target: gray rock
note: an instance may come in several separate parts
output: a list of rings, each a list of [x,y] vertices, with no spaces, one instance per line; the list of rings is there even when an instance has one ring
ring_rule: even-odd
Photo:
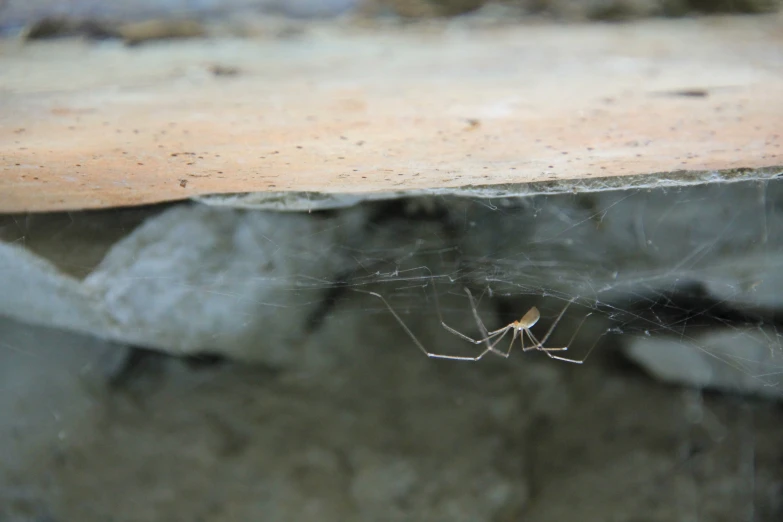
[[[783,346],[780,333],[771,328],[735,329],[724,328],[706,332],[698,336],[682,338],[652,337],[639,336],[629,340],[626,352],[630,358],[642,366],[655,377],[665,381],[735,393],[749,393],[771,398],[781,398],[780,376],[783,365]]]
[[[504,302],[515,319],[535,303],[544,315],[534,329],[540,337],[567,301],[573,301],[571,312],[556,328],[551,343],[567,343],[583,316],[593,313],[574,339],[574,355],[585,345],[602,350],[610,334],[620,334],[637,348],[647,335],[690,335],[693,327],[699,328],[703,354],[715,349],[702,330],[728,326],[754,344],[750,323],[774,329],[774,311],[780,308],[783,282],[779,273],[783,234],[780,228],[783,184],[777,179],[650,189],[635,189],[501,198],[429,197],[363,203],[316,214],[233,209],[225,199],[216,204],[183,204],[149,212],[149,218],[116,234],[98,233],[100,225],[85,226],[77,215],[70,235],[52,234],[46,220],[39,221],[47,234],[17,226],[0,246],[4,291],[0,297],[0,313],[18,320],[95,335],[109,340],[181,354],[214,353],[281,366],[334,367],[350,355],[314,349],[312,342],[338,309],[358,302],[352,289],[373,289],[384,295],[406,323],[426,316],[432,334],[444,334],[438,314],[469,336],[481,337],[462,286],[471,287],[484,306],[481,316],[489,329],[504,324],[487,306]],[[759,360],[747,367],[725,366],[746,392],[780,395],[774,371],[764,382],[748,377],[775,367],[775,361]],[[695,364],[687,349],[672,363],[676,350],[645,350],[644,364],[656,369],[656,354],[680,369]],[[712,372],[714,383],[702,376],[700,363],[677,379],[698,386],[725,385],[721,372]],[[72,264],[84,266],[92,258],[92,268],[77,277],[64,273]],[[475,347],[453,336],[454,351],[469,352]],[[391,315],[382,302],[365,295],[383,314]],[[106,213],[104,228],[115,229],[116,218]],[[64,265],[55,266],[61,252],[69,254]],[[717,359],[725,363],[732,358],[725,354]],[[98,246],[86,247],[94,236]]]

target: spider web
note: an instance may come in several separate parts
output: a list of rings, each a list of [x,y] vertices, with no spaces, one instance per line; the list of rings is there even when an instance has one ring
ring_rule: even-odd
[[[679,448],[656,456],[670,467],[656,469],[655,459],[635,464],[633,481],[622,474],[622,462],[654,446],[654,425],[616,443],[643,437],[626,452],[617,446],[597,461],[605,431],[632,421],[634,410],[613,413],[625,403],[610,393],[618,378],[603,367],[623,353],[654,374],[659,360],[682,371],[670,378],[681,383],[776,396],[780,387],[781,343],[777,316],[781,283],[781,180],[580,193],[498,198],[430,196],[366,203],[339,210],[283,213],[186,203],[138,209],[3,217],[0,226],[3,246],[52,264],[78,288],[89,288],[100,304],[86,314],[109,312],[115,324],[129,324],[122,345],[50,330],[0,324],[4,398],[0,410],[29,412],[0,427],[0,438],[14,441],[0,479],[5,484],[38,484],[8,495],[52,506],[53,493],[24,470],[29,445],[53,445],[91,465],[96,480],[127,468],[126,485],[146,459],[127,460],[83,442],[116,436],[131,446],[127,455],[145,454],[148,435],[173,452],[159,464],[177,470],[181,440],[211,440],[207,424],[186,419],[189,408],[204,408],[195,418],[225,415],[217,424],[230,426],[245,416],[267,420],[245,429],[274,449],[277,429],[304,454],[323,429],[345,443],[340,451],[361,471],[361,452],[379,453],[368,425],[386,426],[378,445],[399,445],[395,458],[437,485],[454,473],[460,485],[485,472],[506,485],[498,478],[492,449],[507,444],[471,431],[497,414],[502,437],[512,437],[517,424],[539,426],[542,418],[561,426],[531,445],[547,449],[547,436],[570,449],[568,462],[541,448],[556,480],[570,479],[569,486],[551,486],[580,511],[590,475],[580,482],[580,465],[625,482],[624,486],[591,490],[610,509],[620,510],[621,498],[636,498],[636,510],[654,512],[639,498],[679,495],[676,482],[699,468],[699,455],[739,453],[740,471],[721,471],[742,487],[738,499],[766,514],[778,505],[761,494],[782,482],[756,454],[772,455],[760,441],[778,425],[763,416],[735,409],[698,392],[683,392],[688,421]],[[122,372],[127,344],[204,359],[207,352],[265,364],[267,374],[185,370],[178,362],[121,382],[162,415],[138,418],[120,398],[99,399],[107,413],[91,424],[96,398],[105,395],[93,374]],[[568,302],[570,306],[545,345],[568,348],[567,357],[587,361],[580,367],[513,347],[508,360],[489,354],[479,362],[428,361],[415,344],[435,353],[475,357],[483,348],[447,332],[440,320],[474,339],[521,318],[534,305],[542,317],[530,330],[541,340]],[[30,275],[22,265],[0,266],[6,296],[5,315],[48,326],[55,313],[32,315],[60,295],[51,294],[35,304],[13,285]],[[266,475],[249,468],[230,468],[246,483],[263,482],[302,464],[283,460]],[[448,488],[445,497],[483,507],[481,495]],[[410,434],[393,419],[373,422],[372,417],[389,407],[410,424]],[[673,399],[663,399],[653,408],[654,385],[634,399],[658,412]],[[704,511],[715,498],[707,484],[695,489]],[[437,496],[423,488],[406,494],[425,504]],[[574,450],[587,442],[570,440],[565,433],[577,429],[594,449]],[[289,453],[256,449],[265,463]],[[607,407],[598,423],[580,412]],[[428,433],[418,415],[438,418]],[[563,393],[575,404],[556,414]],[[355,436],[353,417],[370,419]],[[679,413],[653,421],[676,426]],[[390,483],[413,472],[394,468]],[[38,433],[22,445],[13,433]],[[57,477],[85,478],[65,468]],[[306,397],[307,408],[295,405],[297,394]],[[84,331],[100,323],[84,323],[72,329]],[[279,397],[280,405],[264,403],[266,396]],[[465,468],[451,459],[467,454]],[[181,483],[183,477],[167,479],[168,488]],[[546,479],[535,486],[547,497]],[[476,296],[474,311],[464,289]],[[115,506],[123,496],[106,493]],[[756,432],[755,422],[770,423]]]
[[[357,294],[348,290],[372,290],[384,296],[404,324],[407,316],[427,317],[442,336],[442,343],[456,355],[468,355],[477,347],[453,337],[439,325],[443,316],[450,317],[456,329],[478,338],[481,330],[463,290],[470,287],[481,306],[482,319],[490,330],[520,318],[532,305],[542,309],[543,320],[533,329],[539,337],[567,303],[574,303],[552,339],[561,344],[574,336],[583,353],[599,348],[607,336],[665,338],[700,352],[768,385],[778,385],[780,341],[775,313],[779,303],[782,234],[779,226],[781,181],[775,180],[667,188],[483,199],[436,196],[367,203],[344,211],[316,211],[316,215],[278,214],[281,224],[243,231],[256,237],[241,237],[227,228],[192,246],[183,241],[171,248],[209,254],[210,249],[225,248],[233,259],[209,259],[203,268],[180,252],[170,267],[139,265],[133,270],[111,274],[137,286],[142,278],[158,279],[157,290],[185,288],[188,296],[204,300],[218,294],[226,302],[248,302],[241,325],[252,329],[254,307],[273,312],[289,310],[292,317],[282,325],[296,324],[311,335],[340,307],[355,307]],[[145,220],[171,211],[161,207],[102,213],[68,213],[46,216],[7,216],[2,227],[3,241],[54,261],[64,272],[87,280],[108,252]],[[769,361],[745,361],[744,355],[704,345],[703,334],[716,331],[757,345],[762,335]],[[360,314],[390,314],[383,303],[362,300]],[[241,241],[255,241],[268,258],[261,261],[242,249]],[[294,267],[286,270],[271,269],[262,276],[254,265],[266,263]],[[213,337],[218,353],[224,326],[217,320]],[[144,256],[130,248],[114,257]],[[245,226],[241,217],[220,226]],[[589,313],[590,317],[582,332],[573,331]],[[264,322],[265,336],[275,337]],[[157,234],[162,242],[172,238]]]
[[[779,199],[780,181],[772,181],[650,190],[614,191],[575,195],[568,194],[517,199],[458,201],[428,200],[430,205],[444,205],[448,210],[439,215],[443,229],[421,226],[416,236],[391,251],[357,250],[357,269],[342,282],[346,287],[371,285],[389,301],[400,316],[430,314],[432,324],[439,324],[440,295],[454,295],[449,313],[457,315],[456,323],[471,328],[471,308],[461,288],[472,288],[483,302],[490,301],[507,312],[504,323],[521,317],[530,306],[537,305],[552,319],[568,301],[576,304],[566,320],[573,326],[580,323],[578,315],[591,314],[590,325],[580,336],[588,351],[607,341],[605,336],[663,338],[679,343],[683,350],[695,350],[770,387],[779,385],[781,343],[775,314],[780,263]],[[737,351],[705,344],[704,334],[717,331],[735,340]],[[742,344],[762,345],[766,355],[758,360],[748,360]],[[444,230],[449,230],[453,237],[444,240]],[[493,327],[502,326],[495,317]]]

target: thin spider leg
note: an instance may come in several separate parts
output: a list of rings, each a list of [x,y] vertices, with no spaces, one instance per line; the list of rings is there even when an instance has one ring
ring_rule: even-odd
[[[465,340],[476,344],[480,344],[488,341],[497,335],[505,331],[506,327],[500,328],[489,333],[478,315],[474,300],[469,290],[465,286],[465,290],[468,295],[473,313],[481,333],[484,337],[477,340],[465,335],[446,324],[442,316],[437,291],[433,291],[433,295],[435,300],[437,313],[441,322],[442,326],[452,333],[459,336]]]
[[[592,315],[592,312],[585,315],[574,333],[567,346],[563,347],[544,347],[543,345],[545,341],[550,335],[554,327],[560,320],[568,307],[574,300],[572,299],[566,306],[548,332],[542,341],[538,340],[529,328],[523,329],[533,343],[531,347],[523,348],[523,352],[534,349],[547,352],[560,351],[567,351],[570,345],[576,337],[588,317]]]
[[[427,350],[400,317],[383,296],[378,293],[359,289],[351,289],[354,291],[371,295],[381,300],[402,328],[411,339],[421,352],[430,358],[443,359],[461,361],[477,361],[491,351],[489,348],[477,356],[473,357],[463,356],[456,356],[434,353]]]
[[[554,355],[550,353],[547,351],[543,352],[545,353],[551,358],[555,360],[558,360],[575,364],[583,364],[584,360],[571,359]]]
[[[514,327],[513,323],[492,332],[487,332],[487,330],[477,311],[477,305],[473,296],[468,287],[463,287],[469,299],[473,315],[480,330],[486,336],[487,351],[490,351],[507,359],[510,356],[511,350],[518,334],[517,330]],[[515,331],[509,344],[509,348],[504,352],[496,349],[495,347],[507,333],[511,329]],[[505,332],[498,339],[490,344],[488,339],[500,331]]]
[[[446,324],[441,316],[441,323],[444,328],[451,333],[458,336],[464,340],[477,344],[486,343],[486,350],[476,357],[483,357],[488,351],[504,357],[508,357],[508,353],[496,349],[496,346],[512,327],[512,325],[508,325],[491,332],[488,332],[477,311],[477,307],[474,298],[469,290],[466,286],[464,289],[468,296],[470,303],[472,312],[480,331],[485,337],[477,340],[470,337],[460,332]],[[493,341],[492,339],[499,335],[501,336],[497,339]]]
[[[495,348],[511,329],[512,328],[505,328],[501,336],[490,344],[488,344],[486,349],[477,356],[473,358],[468,358],[468,360],[473,360],[478,361],[486,355],[491,352],[503,357],[507,359],[510,353],[510,348],[508,353],[500,351]],[[511,344],[513,344],[514,339],[512,338]]]
[[[471,293],[466,286],[464,289],[468,296],[471,305],[471,309],[477,324],[481,332],[485,337],[477,340],[463,334],[446,324],[441,316],[441,323],[448,331],[461,337],[462,338],[475,344],[479,344],[487,342],[497,335],[507,330],[511,326],[508,325],[491,332],[488,332],[483,322],[477,312],[477,309],[475,301]]]
[[[542,347],[538,349],[547,354],[550,358],[575,364],[583,364],[588,358],[594,349],[598,341],[596,341],[585,356],[581,359],[572,359],[552,354],[550,351],[567,350],[569,347],[561,348],[546,348]],[[571,345],[588,317],[592,315],[592,312],[585,315],[569,342],[568,344]]]
[[[471,338],[446,325],[441,318],[442,325],[450,332],[469,342],[476,344],[486,343],[486,349],[478,355],[473,357],[448,355],[429,352],[422,344],[384,297],[380,293],[357,289],[351,290],[371,295],[381,300],[395,319],[421,352],[430,358],[463,361],[478,361],[491,351],[505,358],[509,357],[515,341],[519,335],[523,351],[536,350],[543,351],[550,358],[575,364],[583,364],[591,354],[597,344],[597,340],[593,345],[583,359],[579,360],[554,355],[550,352],[568,350],[568,346],[564,347],[548,348],[542,345],[550,336],[570,305],[574,302],[576,298],[572,299],[564,308],[540,342],[528,328],[518,328],[511,324],[491,332],[487,331],[477,312],[474,300],[467,287],[466,292],[469,297],[474,316],[485,338],[477,340]],[[507,351],[504,352],[495,348],[508,334],[509,330],[515,330]],[[582,320],[569,342],[571,344],[587,319],[593,313],[588,313]],[[524,337],[526,334],[533,344],[525,347]]]
[[[524,346],[524,342],[522,348],[523,352],[527,352],[527,351],[540,349],[541,344],[533,334],[529,328],[523,328],[523,335],[527,335],[530,340],[532,344],[529,346]]]
[[[498,350],[496,347],[502,340],[512,328],[510,326],[504,328],[499,332],[503,333],[495,340],[490,344],[488,341],[485,350],[475,357],[475,360],[478,360],[484,357],[487,353],[491,352],[508,359],[510,349],[508,353]],[[516,331],[513,337],[511,343],[512,345],[516,335]]]
[[[514,343],[519,336],[522,346],[524,351],[524,337],[520,334],[518,329],[514,327],[512,322],[512,324],[508,326],[513,329],[514,333],[510,343],[506,352],[499,352],[499,354],[505,358],[509,357],[513,348]]]
[[[505,353],[495,348],[505,337],[509,331],[513,330],[513,328],[509,326],[504,328],[502,335],[495,340],[490,344],[487,345],[487,351],[491,351],[499,355],[503,356]],[[514,334],[514,338],[512,338],[512,344],[516,335]]]
[[[509,357],[515,340],[518,334],[512,323],[500,329],[488,333],[487,330],[477,311],[477,305],[473,296],[468,287],[463,287],[469,299],[472,312],[477,324],[484,335],[490,337],[495,333],[503,330],[504,334],[490,345],[488,340],[487,343],[487,349],[505,358]],[[500,351],[495,349],[495,347],[506,334],[509,329],[513,329],[514,332],[508,348],[505,352]]]
[[[544,352],[549,358],[580,364],[583,362],[555,355],[549,352],[558,351],[567,351],[570,347],[556,347],[552,348],[544,347],[536,339],[530,331],[526,328],[525,332],[534,344],[531,346],[523,347],[523,351],[536,350]]]
[[[383,296],[377,293],[358,289],[353,289],[354,291],[371,295],[380,299],[385,305],[403,329],[409,337],[413,340],[415,344],[423,353],[429,357],[432,357],[436,354],[431,354],[421,343],[418,339],[403,321]]]
[[[532,342],[536,343],[533,348],[542,351],[566,351],[574,340],[583,326],[588,317],[592,316],[592,311],[584,316],[582,320],[569,341],[568,346],[562,347],[544,347],[542,343],[539,342],[529,329],[526,331]]]
[[[514,343],[516,340],[518,334],[517,330],[512,326],[514,325],[509,325],[508,330],[513,330],[513,335],[508,347],[508,348],[505,352],[500,350],[495,349],[491,350],[496,354],[502,357],[507,358],[509,357]],[[493,348],[499,343],[502,337],[495,341],[492,345]]]
[[[509,357],[515,341],[516,341],[518,334],[518,330],[515,329],[512,324],[503,329],[504,331],[503,335],[502,335],[488,346],[487,349],[478,356],[477,360],[485,355],[490,352],[505,358]],[[502,351],[495,348],[507,334],[510,330],[514,332],[511,340],[506,351]],[[520,339],[522,338],[520,335]]]
[[[504,327],[494,331],[488,333],[488,337],[481,339],[477,340],[470,337],[460,332],[446,324],[444,321],[441,321],[442,326],[448,331],[453,334],[458,336],[465,340],[474,344],[480,344],[491,340],[496,337],[496,336],[505,332],[509,329],[509,326]]]
[[[543,346],[549,338],[557,325],[560,321],[570,306],[576,299],[576,297],[569,301],[560,313],[543,338],[537,343],[539,347],[543,347]],[[529,332],[529,328],[527,331]]]
[[[510,325],[505,326],[491,332],[488,332],[483,322],[478,315],[474,299],[468,288],[466,286],[465,290],[468,295],[474,317],[481,332],[485,337],[478,339],[474,339],[462,333],[445,323],[442,317],[439,310],[438,311],[441,321],[442,326],[449,332],[462,338],[462,339],[475,344],[487,343],[499,334],[504,333],[509,329]]]
[[[478,355],[473,357],[465,356],[457,356],[434,354],[428,354],[429,357],[433,358],[466,361],[477,361],[481,359],[486,355],[491,352],[501,356],[507,358],[509,354],[496,349],[495,347],[506,335],[511,328],[504,328],[498,333],[503,333],[495,341],[487,345],[486,349]],[[458,334],[460,332],[454,332]],[[513,345],[513,338],[512,343]]]
[[[548,351],[545,351],[549,357],[558,360],[575,364],[583,364],[588,358],[591,354],[597,344],[597,339],[596,341],[587,352],[587,354],[581,359],[571,359],[550,354]],[[582,327],[587,318],[592,315],[592,312],[586,315],[581,321],[579,326],[569,342],[569,346],[570,345]]]
[[[474,357],[466,356],[456,356],[441,354],[427,354],[429,358],[437,359],[441,359],[461,361],[468,361],[475,362],[479,360],[485,356],[490,351],[486,350],[479,355]]]
[[[566,351],[570,348],[568,346],[562,347],[544,347],[542,344],[529,329],[524,329],[524,334],[527,335],[530,340],[533,344],[531,346],[523,347],[523,351],[537,350],[542,351]]]
[[[493,352],[499,355],[503,355],[503,353],[494,347],[502,340],[511,328],[506,327],[497,331],[492,333],[488,338],[477,340],[471,338],[459,332],[442,322],[442,326],[448,331],[460,337],[461,338],[474,344],[479,344],[487,342],[487,347],[475,360],[484,356],[488,352]],[[500,335],[490,344],[488,341]]]
[[[471,307],[472,312],[477,323],[483,335],[487,336],[492,335],[487,330],[483,322],[479,316],[477,310],[477,306],[470,290],[466,287],[463,288],[468,296]]]

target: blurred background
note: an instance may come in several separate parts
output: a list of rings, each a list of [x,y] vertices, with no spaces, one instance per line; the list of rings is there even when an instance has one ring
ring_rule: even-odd
[[[439,17],[449,17],[478,13],[488,17],[506,21],[524,18],[539,18],[564,21],[612,21],[629,20],[647,17],[678,17],[720,13],[753,14],[776,12],[780,6],[780,0],[419,0],[170,0],[129,0],[110,2],[83,0],[0,0],[0,28],[8,33],[35,26],[34,33],[51,35],[58,32],[77,30],[75,26],[85,23],[84,31],[113,31],[117,24],[150,19],[195,19],[207,24],[221,19],[232,21],[239,26],[257,16],[276,15],[299,19],[304,18],[329,19],[348,15],[367,18],[397,18],[406,20]]]

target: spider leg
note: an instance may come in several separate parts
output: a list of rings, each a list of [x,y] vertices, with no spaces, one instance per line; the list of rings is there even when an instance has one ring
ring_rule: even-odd
[[[563,309],[540,342],[528,328],[517,329],[513,323],[489,333],[478,315],[474,300],[467,287],[465,290],[469,297],[474,316],[481,331],[486,336],[482,339],[476,340],[460,332],[449,326],[441,319],[442,326],[448,331],[471,343],[476,344],[486,343],[486,349],[476,356],[458,356],[434,353],[427,350],[384,297],[380,293],[357,289],[352,290],[371,295],[381,300],[395,319],[421,352],[429,358],[443,359],[461,361],[477,361],[481,359],[487,354],[492,352],[505,358],[509,357],[515,341],[519,335],[523,352],[534,350],[543,351],[550,358],[575,364],[583,364],[591,354],[597,343],[593,345],[583,359],[572,359],[551,354],[551,352],[568,350],[568,346],[564,347],[548,348],[542,345],[550,336],[570,305],[574,302],[576,298],[572,299]],[[495,348],[505,337],[510,330],[515,330],[506,352]],[[571,344],[587,319],[593,313],[588,313],[583,319],[569,342]],[[523,339],[526,334],[533,344],[526,347]]]
[[[481,332],[485,337],[478,341],[473,340],[478,344],[492,338],[499,333],[504,332],[509,328],[509,325],[503,327],[493,331],[489,332],[487,330],[477,311],[477,305],[469,289],[466,286],[464,289],[469,299],[473,316]],[[441,321],[443,323],[442,318]]]
[[[523,347],[523,351],[537,350],[549,352],[550,351],[566,351],[570,348],[568,346],[562,347],[544,347],[540,341],[535,337],[529,329],[524,329],[524,335],[525,333],[533,344],[531,346]]]
[[[509,357],[515,340],[517,339],[518,332],[512,323],[494,331],[488,332],[478,313],[476,303],[470,291],[467,287],[463,287],[469,299],[473,315],[481,331],[486,337],[487,351],[490,351],[505,358]],[[508,348],[505,352],[500,351],[495,348],[505,336],[509,330],[514,330],[513,335]],[[500,332],[504,333],[495,341],[490,344],[489,339]]]
[[[446,324],[444,321],[441,321],[442,326],[448,331],[453,334],[458,336],[465,340],[474,344],[479,344],[484,343],[494,338],[498,335],[506,332],[509,328],[509,326],[504,327],[499,329],[492,332],[488,332],[488,337],[481,339],[476,340],[460,332]]]
[[[505,327],[505,333],[487,347],[486,352],[490,351],[502,357],[506,358],[510,357],[511,349],[517,337],[517,331],[513,327],[513,325],[508,325],[510,326]],[[495,348],[506,335],[512,329],[514,332],[508,348],[505,352]]]
[[[534,345],[527,347],[523,347],[523,351],[538,350],[547,352],[554,351],[564,351],[568,350],[568,346],[564,347],[556,347],[550,348],[544,347],[544,345],[551,335],[556,327],[559,323],[572,303],[576,300],[576,296],[567,303],[550,327],[544,336],[540,341],[534,335],[529,328],[524,328],[524,332]],[[576,331],[569,344],[571,343],[582,326],[587,317],[592,314],[588,314],[582,321]]]
[[[477,306],[470,290],[466,287],[463,287],[469,299],[471,305],[471,309],[474,317],[479,328],[483,335],[487,336],[492,335],[487,330],[483,322],[479,316],[477,310]]]
[[[430,353],[421,343],[418,339],[403,321],[383,296],[377,293],[358,289],[353,289],[354,291],[371,295],[381,300],[406,333],[413,341],[420,351],[429,357],[432,357],[437,354]]]
[[[525,330],[525,332],[534,344],[531,346],[523,347],[523,351],[536,350],[544,352],[549,358],[577,364],[582,364],[584,360],[579,360],[571,359],[555,355],[549,352],[558,351],[564,351],[568,350],[568,346],[564,347],[553,347],[555,348],[543,347],[541,344],[533,335],[529,330]]]
[[[497,331],[491,333],[489,337],[479,340],[473,339],[457,331],[443,322],[442,325],[448,331],[472,343],[477,344],[486,343],[487,345],[486,349],[478,356],[474,357],[469,357],[464,360],[478,360],[489,352],[495,353],[499,355],[505,355],[502,351],[497,350],[495,346],[503,339],[510,329],[509,327],[505,327]],[[499,337],[490,343],[488,342],[499,335]]]
[[[500,334],[505,334],[511,325],[509,325],[490,332],[488,332],[483,322],[477,313],[477,309],[474,298],[468,288],[464,288],[470,301],[472,312],[481,332],[485,337],[477,340],[466,335],[447,325],[441,316],[441,323],[444,328],[451,333],[458,336],[464,340],[476,344],[487,343],[495,337]]]
[[[588,358],[597,344],[597,340],[582,359],[572,359],[549,353],[555,351],[563,351],[568,350],[568,346],[553,348],[544,347],[539,343],[534,346],[534,348],[545,353],[549,357],[553,359],[576,364],[583,364]],[[575,331],[568,344],[570,347],[588,317],[592,315],[593,312],[586,314]],[[528,329],[527,333],[532,340],[536,339]]]
[[[506,335],[511,328],[506,327],[502,331],[502,335],[490,344],[489,341],[485,350],[477,356],[476,356],[474,360],[478,360],[485,356],[486,354],[491,352],[503,357],[508,358],[510,351],[506,352],[503,352],[495,348]],[[512,337],[512,345],[514,340]]]
[[[591,354],[597,344],[597,339],[596,341],[587,352],[587,354],[581,359],[571,359],[554,355],[550,353],[546,350],[544,350],[550,358],[567,362],[575,364],[583,364],[588,358]],[[578,333],[581,329],[584,323],[591,314],[592,316],[592,312],[586,315],[581,321],[579,326],[569,342],[569,346],[571,344]]]
[[[550,353],[548,352],[550,351],[545,351],[545,352],[549,357],[553,359],[571,363],[576,364],[583,364],[585,361],[587,357],[584,358],[580,360],[575,359],[571,359],[554,355]]]
[[[503,333],[498,340],[490,345],[481,353],[477,356],[472,357],[468,356],[456,356],[429,352],[422,344],[384,297],[380,293],[357,289],[352,289],[354,291],[371,295],[381,300],[402,328],[411,339],[420,351],[430,358],[443,359],[461,361],[478,361],[491,351],[495,351],[494,347],[497,342],[504,337],[508,330],[508,328],[496,331],[495,335]],[[465,336],[455,331],[458,335]],[[468,340],[474,341],[469,338]]]
[[[537,344],[541,347],[545,344],[560,321],[570,306],[576,299],[576,296],[570,300],[562,310],[545,335]],[[528,329],[528,333],[530,333]],[[531,336],[532,339],[532,333]]]
[[[478,339],[474,339],[460,332],[446,324],[441,317],[441,323],[444,328],[451,333],[458,336],[462,339],[475,344],[486,343],[486,350],[476,357],[480,358],[487,354],[485,353],[491,352],[507,358],[510,348],[506,353],[495,348],[513,326],[511,325],[505,326],[493,331],[488,332],[477,311],[477,307],[474,298],[467,287],[464,289],[468,296],[471,306],[472,313],[481,332],[485,337]],[[499,335],[498,339],[492,340]],[[513,337],[516,338],[516,331]]]
[[[509,325],[509,329],[512,329],[514,333],[506,351],[504,352],[498,351],[494,352],[505,358],[509,358],[514,344],[518,336],[521,338],[519,335],[519,331],[515,328],[514,329],[513,325]],[[524,341],[521,342],[524,348]]]
[[[491,346],[487,343],[488,350],[505,358],[509,357],[515,340],[516,340],[518,333],[513,322],[497,330],[491,332],[487,332],[486,328],[478,314],[476,302],[469,289],[466,286],[464,289],[469,299],[471,305],[471,309],[477,324],[482,332],[487,336],[487,339],[502,331],[503,335],[495,341],[493,342]],[[505,352],[500,351],[494,348],[506,334],[510,329],[514,329],[513,335],[508,348]]]

